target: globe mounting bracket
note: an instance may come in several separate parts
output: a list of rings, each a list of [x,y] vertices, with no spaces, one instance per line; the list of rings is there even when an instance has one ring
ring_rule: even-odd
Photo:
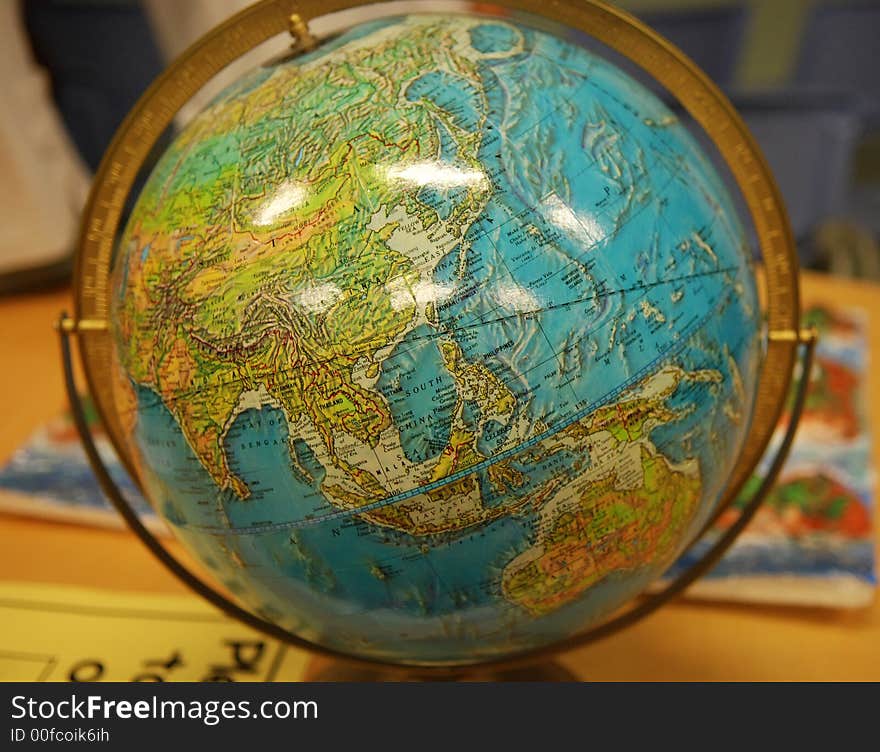
[[[62,315],[60,319],[55,322],[55,330],[62,331],[71,334],[84,331],[105,331],[109,328],[107,321],[99,319],[78,319],[72,318],[66,315]]]
[[[297,13],[292,13],[289,18],[289,33],[293,40],[292,45],[292,51],[299,53],[307,52],[314,49],[317,45],[318,41],[311,33],[305,20]]]

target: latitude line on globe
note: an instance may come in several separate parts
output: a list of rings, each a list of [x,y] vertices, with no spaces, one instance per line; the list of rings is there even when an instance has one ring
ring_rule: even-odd
[[[306,515],[303,519],[274,523],[260,523],[246,527],[234,528],[206,525],[182,525],[187,529],[225,537],[253,535],[269,532],[310,527],[334,520],[355,516],[394,504],[447,485],[515,455],[556,434],[625,392],[644,378],[659,364],[669,359],[677,352],[685,348],[694,333],[700,329],[719,309],[728,303],[732,293],[728,290],[711,309],[685,326],[679,340],[667,350],[659,354],[640,368],[627,379],[591,403],[564,419],[557,425],[526,440],[520,444],[439,479],[406,491],[354,508],[340,509],[317,516]]]
[[[488,236],[491,232],[527,215],[535,212],[534,207],[527,207],[510,216],[491,230],[484,230],[469,239],[471,243]],[[576,265],[586,266],[589,262],[581,260],[587,253],[599,247],[604,240],[591,242],[583,251],[580,258],[571,258],[561,267],[551,274],[550,278],[555,277],[570,267]],[[646,205],[636,209],[631,216],[636,217],[646,210]],[[527,261],[512,269],[508,268],[508,272],[518,271],[531,262]],[[575,175],[581,175],[588,171],[590,166],[595,164],[595,160],[591,158],[590,164]],[[541,203],[549,197],[555,194],[554,190],[539,198],[537,204]],[[495,321],[483,321],[481,316],[480,322],[475,322],[472,326],[495,323]],[[676,175],[672,174],[663,187],[664,189],[675,180]],[[564,305],[585,301],[589,298],[585,297],[574,301],[567,301]],[[633,291],[630,289],[612,291],[608,294],[623,293]],[[537,309],[533,312],[541,312],[554,309],[551,307]],[[659,280],[658,283],[678,281],[677,280]],[[681,281],[691,278],[695,275],[681,277]],[[621,127],[625,132],[630,133],[622,124]],[[492,310],[497,310],[500,306],[496,305]],[[651,162],[652,167],[656,162]],[[728,269],[733,270],[735,266]],[[413,336],[415,340],[420,339]],[[651,289],[647,287],[641,289]]]
[[[726,268],[661,280],[650,283],[607,291],[601,291],[592,295],[528,311],[526,315],[546,312],[570,306],[593,299],[601,299],[638,290],[645,291],[661,284],[668,284],[718,273],[737,270],[734,265]],[[445,329],[431,334],[409,337],[410,341],[426,341],[485,325],[490,325],[512,319],[524,314],[519,312],[507,316],[485,321],[481,320],[465,325]],[[172,397],[166,397],[165,402],[175,402],[182,398],[195,395],[202,389],[211,388],[210,382],[189,390],[182,390]],[[515,219],[534,211],[533,207],[526,207],[500,224],[499,229]],[[580,262],[573,258],[551,276],[555,276],[573,264]],[[319,366],[332,362],[332,357],[319,361],[315,361],[309,364]],[[485,230],[469,240],[473,242],[489,234],[490,230]],[[243,377],[219,382],[229,384],[244,381]],[[279,369],[273,373],[294,373],[296,369]],[[585,250],[590,250],[600,245],[596,241]],[[395,357],[411,352],[406,350],[389,357]],[[624,132],[631,133],[623,124],[618,123]],[[542,200],[552,195],[553,191],[540,198]],[[635,214],[640,214],[645,208],[636,209]],[[578,173],[582,174],[589,169],[589,165]],[[676,178],[672,174],[667,185]],[[357,353],[341,353],[341,355],[352,355]],[[504,129],[497,126],[501,135]],[[591,159],[590,164],[595,164],[595,159]],[[522,267],[516,267],[517,271]]]
[[[552,359],[556,361],[560,375],[565,375],[565,370],[563,361],[553,345],[545,330],[540,318],[536,318],[535,323],[546,343],[552,355]],[[499,257],[500,263],[504,268],[511,279],[516,279],[503,255]],[[579,396],[575,391],[571,379],[567,379],[567,386],[575,400],[576,405],[580,400]]]
[[[509,321],[521,316],[529,316],[570,307],[593,300],[600,300],[633,292],[649,290],[659,286],[738,271],[739,267],[731,265],[716,269],[631,285],[630,287],[610,290],[600,290],[591,295],[524,312],[519,312],[485,321],[478,321],[449,328],[429,334],[410,337],[410,341],[428,341],[452,335],[459,332]],[[164,398],[168,402],[173,402],[197,394],[204,389],[212,388],[210,383],[203,383],[190,389],[180,391],[172,397]],[[295,368],[274,369],[271,374],[287,374],[297,372]],[[309,364],[318,366],[333,362],[333,357],[318,361],[314,361]],[[235,383],[245,379],[225,379],[222,384]],[[343,356],[352,355],[356,353],[339,353]]]
[[[642,286],[635,286],[604,292],[562,303],[535,309],[526,313],[526,315],[546,312],[588,301],[591,298],[600,299],[637,290],[647,290],[659,284],[670,283],[696,278],[703,274],[694,274],[675,279],[661,280]],[[512,319],[521,314],[516,313],[505,317],[500,317],[487,321],[480,321],[465,325],[448,328],[441,332],[436,332],[430,335],[413,336],[408,339],[415,342],[433,339],[485,325],[490,325]],[[164,398],[166,402],[176,402],[178,399],[195,395],[200,389],[209,388],[211,383],[207,383],[195,389],[182,391],[171,397]],[[516,213],[500,224],[499,229],[516,219],[534,211],[534,207],[527,207]],[[501,125],[493,122],[488,112],[485,116],[487,122],[493,125],[501,137],[505,138],[504,129]],[[526,130],[532,130],[557,110],[553,110],[550,114],[530,124]],[[490,230],[484,230],[470,238],[471,243],[490,234]],[[572,259],[551,276],[555,276],[573,264],[580,263],[578,259]],[[587,165],[576,174],[584,174],[597,161],[591,156]],[[578,91],[587,86],[597,86],[588,76],[581,84]],[[627,136],[632,132],[621,122],[613,120]],[[315,361],[309,365],[319,366],[333,361],[329,358],[321,361]],[[230,384],[243,381],[245,379],[229,379],[220,383]],[[274,373],[293,373],[295,369],[281,369]],[[595,241],[587,250],[597,247],[599,243]],[[671,175],[668,183],[673,181],[676,175]],[[640,214],[645,208],[637,209],[636,214]],[[662,141],[662,134],[654,135]],[[552,191],[538,201],[552,195]],[[352,355],[357,353],[341,353],[341,355]],[[736,267],[729,267],[727,271],[733,271]],[[408,350],[394,356],[405,354]]]

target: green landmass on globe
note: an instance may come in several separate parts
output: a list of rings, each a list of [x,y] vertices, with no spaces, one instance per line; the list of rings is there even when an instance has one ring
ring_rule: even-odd
[[[662,574],[713,512],[748,431],[760,353],[760,319],[749,246],[728,194],[711,163],[667,106],[618,67],[569,38],[505,19],[472,15],[412,15],[362,25],[304,55],[259,68],[229,88],[179,133],[155,167],[128,221],[113,266],[113,328],[117,371],[115,399],[146,494],[193,554],[253,612],[321,645],[361,656],[414,663],[468,663],[548,644],[595,624]]]

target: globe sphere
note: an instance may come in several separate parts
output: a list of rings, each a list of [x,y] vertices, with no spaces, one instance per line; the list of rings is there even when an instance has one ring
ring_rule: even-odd
[[[748,241],[720,176],[672,111],[625,71],[566,37],[513,20],[465,15],[408,15],[360,25],[309,53],[258,68],[227,89],[178,134],[156,164],[134,207],[112,264],[112,311],[116,406],[145,495],[191,553],[251,612],[321,646],[368,658],[425,665],[471,663],[547,645],[593,626],[662,575],[714,511],[750,424],[761,351],[760,313]]]

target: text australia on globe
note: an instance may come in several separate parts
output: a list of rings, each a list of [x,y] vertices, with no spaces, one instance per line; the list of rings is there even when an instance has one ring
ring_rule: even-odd
[[[711,514],[748,429],[759,356],[759,315],[747,243],[729,198],[712,166],[664,104],[611,63],[561,37],[498,18],[416,15],[362,25],[306,55],[259,69],[229,88],[179,134],[156,166],[131,215],[114,266],[114,335],[118,359],[117,400],[146,493],[192,552],[250,609],[308,639],[359,655],[412,662],[467,662],[546,644],[594,624],[661,574]]]

